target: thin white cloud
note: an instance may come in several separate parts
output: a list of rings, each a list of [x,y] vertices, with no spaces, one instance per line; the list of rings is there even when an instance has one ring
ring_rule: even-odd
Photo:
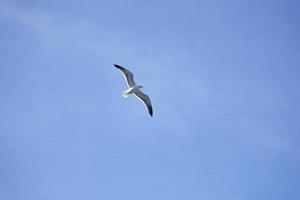
[[[49,20],[45,14],[33,11],[29,13],[26,12],[16,7],[14,7],[10,5],[2,3],[0,3],[0,15],[4,16],[5,17],[11,18],[19,22],[32,27],[33,28],[37,30],[43,34],[47,33],[47,32],[49,28]]]

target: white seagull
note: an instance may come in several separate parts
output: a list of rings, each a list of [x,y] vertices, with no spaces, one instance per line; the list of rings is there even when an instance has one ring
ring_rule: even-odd
[[[128,70],[121,66],[116,64],[113,65],[120,70],[124,76],[126,81],[129,88],[125,91],[124,91],[123,95],[125,98],[129,96],[130,94],[134,94],[137,98],[143,102],[147,108],[149,113],[152,117],[153,113],[153,111],[150,99],[149,97],[140,91],[140,88],[144,88],[140,85],[136,85],[133,78],[133,74]]]

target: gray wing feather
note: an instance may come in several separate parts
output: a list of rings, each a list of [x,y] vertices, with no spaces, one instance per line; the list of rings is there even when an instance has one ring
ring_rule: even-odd
[[[135,95],[135,96],[144,103],[147,108],[150,115],[153,116],[153,111],[151,102],[150,98],[139,90],[133,94]]]
[[[136,85],[134,81],[133,74],[133,73],[121,66],[116,64],[113,65],[120,70],[124,76],[127,83],[128,87],[132,87]]]

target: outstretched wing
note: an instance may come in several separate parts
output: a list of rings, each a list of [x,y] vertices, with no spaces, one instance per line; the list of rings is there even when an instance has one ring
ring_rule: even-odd
[[[153,116],[153,111],[151,102],[150,98],[139,90],[133,94],[135,95],[135,96],[144,103],[147,108],[150,115]]]
[[[133,73],[132,73],[128,70],[121,66],[116,64],[113,65],[120,70],[124,76],[127,83],[128,87],[132,87],[136,85],[133,78]]]

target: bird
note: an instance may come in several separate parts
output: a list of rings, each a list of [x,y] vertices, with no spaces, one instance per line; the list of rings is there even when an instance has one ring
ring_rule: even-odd
[[[120,70],[123,75],[124,76],[128,86],[128,89],[123,92],[123,97],[126,98],[130,95],[132,94],[137,97],[140,101],[142,101],[148,110],[149,113],[152,118],[153,114],[153,111],[151,101],[149,97],[140,90],[144,86],[138,85],[134,82],[133,73],[121,66],[116,64],[113,64],[116,68]]]

